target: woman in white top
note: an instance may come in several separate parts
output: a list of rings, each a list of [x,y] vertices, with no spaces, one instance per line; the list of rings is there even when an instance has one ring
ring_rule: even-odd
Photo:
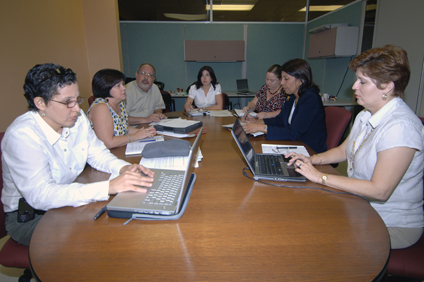
[[[205,110],[222,110],[224,102],[221,87],[217,82],[215,74],[213,70],[210,66],[203,66],[199,71],[196,82],[190,87],[189,91],[189,95],[185,104],[184,108],[187,113],[193,110],[193,100],[197,108],[202,108]]]
[[[381,48],[374,48],[363,53],[350,62],[349,67],[356,72],[356,80],[353,87],[358,104],[362,105],[365,109],[357,115],[349,137],[340,146],[320,154],[307,157],[293,153],[289,154],[292,158],[289,164],[294,163],[297,171],[305,176],[311,181],[366,197],[385,223],[391,240],[391,249],[397,249],[409,247],[419,240],[423,232],[424,221],[423,208],[423,177],[424,157],[423,153],[424,130],[421,121],[402,99],[403,93],[409,81],[410,71],[407,55],[403,49],[395,46],[388,45]],[[336,175],[327,175],[315,169],[313,165],[337,163],[348,160],[348,177]]]

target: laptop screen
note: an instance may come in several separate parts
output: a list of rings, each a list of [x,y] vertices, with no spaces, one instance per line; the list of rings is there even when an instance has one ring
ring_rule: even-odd
[[[234,134],[234,135],[237,139],[239,146],[242,151],[242,152],[248,161],[251,168],[255,168],[255,152],[248,138],[248,137],[244,131],[239,120],[240,119],[236,119],[232,130]]]
[[[239,79],[235,82],[237,82],[237,91],[248,91],[248,83],[247,79]]]

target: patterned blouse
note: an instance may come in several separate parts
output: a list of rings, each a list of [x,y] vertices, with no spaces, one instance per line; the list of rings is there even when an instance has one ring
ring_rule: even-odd
[[[127,134],[129,126],[128,115],[124,101],[121,101],[120,104],[121,116],[120,116],[111,108],[109,104],[107,104],[106,100],[102,98],[96,98],[96,99],[92,104],[89,109],[88,108],[87,115],[88,115],[92,107],[97,104],[106,104],[108,107],[112,116],[113,121],[114,125],[114,136],[122,136]],[[90,120],[91,127],[93,128],[93,124]]]
[[[267,102],[267,89],[266,85],[263,85],[256,95],[258,101],[256,105],[255,112],[273,112],[279,110],[281,110],[285,102],[286,98],[286,94],[281,90],[270,99]]]

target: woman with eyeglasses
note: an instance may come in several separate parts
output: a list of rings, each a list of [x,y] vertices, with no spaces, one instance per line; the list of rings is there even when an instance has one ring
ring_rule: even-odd
[[[213,70],[210,66],[204,66],[198,71],[197,81],[190,87],[188,95],[184,108],[185,112],[189,112],[193,110],[193,101],[197,108],[201,108],[205,110],[221,110],[223,107],[224,101],[222,93],[221,86],[217,81],[215,74]]]
[[[90,107],[87,112],[87,116],[90,121],[92,127],[98,138],[104,142],[108,149],[122,146],[134,141],[153,136],[156,134],[156,129],[152,127],[139,129],[129,126],[128,115],[125,103],[126,96],[125,79],[125,75],[120,71],[112,69],[102,69],[95,74],[92,81],[92,91],[94,96],[97,97]]]
[[[33,67],[28,73],[25,80],[24,91],[29,107],[29,111],[16,118],[7,129],[1,143],[2,154],[3,186],[1,198],[6,216],[6,229],[11,238],[21,244],[28,246],[34,229],[44,213],[50,209],[68,206],[80,206],[95,201],[107,201],[110,195],[125,191],[147,192],[141,186],[150,187],[153,180],[153,172],[138,164],[131,164],[119,159],[111,153],[99,139],[91,128],[89,121],[79,106],[85,100],[79,96],[78,84],[75,73],[71,70],[55,64],[44,64]],[[112,180],[86,184],[73,182],[84,169],[87,163],[92,167],[100,171],[120,175]]]

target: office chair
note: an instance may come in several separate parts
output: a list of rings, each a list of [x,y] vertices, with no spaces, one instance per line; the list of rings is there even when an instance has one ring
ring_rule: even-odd
[[[228,95],[226,93],[222,93],[224,101],[223,106],[223,111],[224,109],[231,110],[232,110],[232,103],[229,99]]]
[[[158,81],[154,81],[154,85],[155,83],[158,87],[160,91],[164,91],[165,84],[162,82]]]
[[[161,91],[162,97],[166,107],[164,111],[165,112],[170,112],[175,111],[175,101],[176,100],[172,99],[171,94],[167,91]]]
[[[420,281],[424,279],[424,233],[416,244],[404,249],[395,249],[391,250],[391,252],[386,273],[391,275],[419,279]],[[422,180],[424,181],[424,175]],[[423,190],[424,188],[424,183],[423,184]]]
[[[135,78],[133,77],[126,77],[125,82],[125,84],[129,84],[128,83],[135,80]]]
[[[95,101],[96,97],[93,95],[89,97],[88,100],[89,106],[91,106],[91,104]]]
[[[29,247],[19,244],[13,240],[14,239],[9,238],[1,249],[0,252],[0,264],[6,267],[25,268],[24,274],[19,278],[19,282],[26,282],[31,280],[32,276],[30,269],[29,258]],[[5,226],[6,216],[3,208],[3,204],[0,200],[0,238],[4,238],[7,234]],[[2,167],[1,161],[0,164],[0,195],[3,188]],[[4,135],[3,131],[0,135],[0,142]],[[0,160],[1,158],[1,150],[0,152]]]
[[[343,136],[348,126],[352,116],[351,112],[345,109],[340,107],[329,106],[325,108],[325,117],[327,132],[327,141],[326,139],[327,150],[331,149],[338,146],[341,142]]]

